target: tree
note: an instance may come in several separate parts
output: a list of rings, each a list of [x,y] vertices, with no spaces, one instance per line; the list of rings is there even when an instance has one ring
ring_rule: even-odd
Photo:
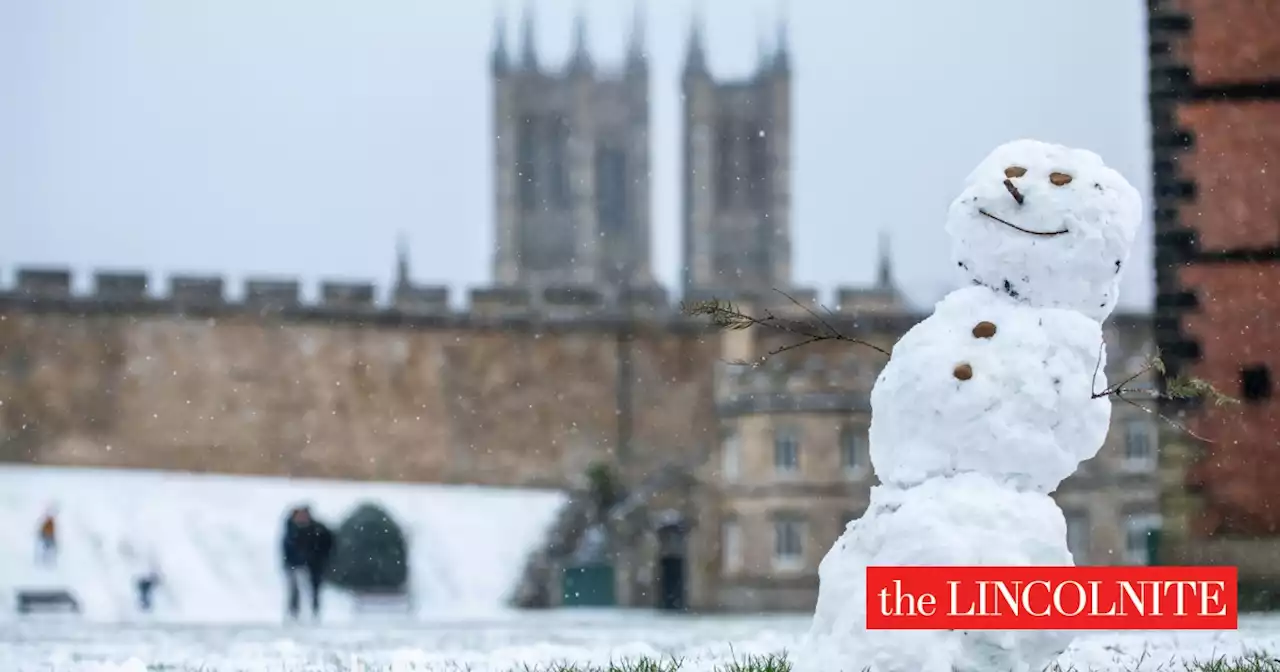
[[[340,587],[359,592],[397,592],[404,589],[408,581],[408,559],[407,544],[402,530],[386,511],[373,503],[364,503],[355,509],[340,525],[337,534],[333,560],[330,571],[331,580]]]
[[[598,462],[592,464],[587,470],[586,475],[589,494],[594,505],[597,520],[604,521],[607,517],[608,512],[623,500],[626,495],[624,489],[617,476],[609,465],[603,462]]]

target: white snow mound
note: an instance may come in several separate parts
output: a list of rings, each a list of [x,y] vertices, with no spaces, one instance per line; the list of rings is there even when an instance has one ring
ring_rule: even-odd
[[[953,292],[938,303],[933,314],[907,332],[896,344],[871,393],[870,455],[874,469],[882,483],[905,487],[936,477],[968,472],[983,473],[1014,488],[1049,493],[1103,446],[1109,425],[1111,406],[1109,397],[1093,398],[1093,392],[1105,389],[1105,352],[1100,324],[1076,312],[1049,308],[1033,309],[985,287],[968,287]],[[987,338],[974,335],[979,322],[990,322],[995,332]],[[968,366],[969,379],[957,378],[957,367]]]
[[[1118,172],[1106,166],[1096,153],[1033,140],[1017,140],[997,147],[967,178],[963,190],[950,206],[945,228],[952,240],[952,260],[968,282],[984,285],[1034,306],[1073,309],[1101,322],[1116,308],[1122,270],[1127,262],[1143,215],[1140,193]]]
[[[285,582],[279,553],[286,508],[306,502],[318,518],[335,529],[357,505],[368,501],[383,507],[404,530],[409,542],[410,578],[417,613],[481,614],[503,612],[506,598],[517,584],[529,554],[539,547],[566,498],[562,492],[465,486],[419,485],[203,475],[136,471],[0,466],[0,546],[10,552],[0,555],[0,620],[12,617],[14,590],[36,587],[67,587],[74,592],[87,619],[109,622],[139,618],[133,584],[152,554],[163,576],[149,620],[189,622],[280,622],[284,612]],[[44,570],[36,565],[36,529],[48,505],[56,505],[60,549],[56,568]],[[322,615],[326,621],[351,617],[352,599],[329,587]]]
[[[866,631],[866,570],[867,566],[976,565],[1030,566],[1072,565],[1064,517],[1052,498],[1044,494],[1015,491],[981,474],[964,474],[949,478],[935,478],[908,490],[882,485],[872,489],[868,511],[853,521],[824,558],[819,570],[821,588],[811,630],[795,664],[796,672],[886,672],[941,672],[989,670],[1039,671],[1065,650],[1072,640],[1071,633],[1044,631],[1001,632],[923,631]]]

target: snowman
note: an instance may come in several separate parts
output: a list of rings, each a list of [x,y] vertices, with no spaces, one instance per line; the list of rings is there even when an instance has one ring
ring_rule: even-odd
[[[1064,517],[1050,494],[1104,443],[1110,419],[1110,399],[1105,394],[1105,352],[1101,324],[1115,308],[1120,280],[1142,215],[1138,191],[1092,152],[1029,140],[1019,140],[997,147],[970,175],[948,211],[946,229],[952,240],[952,261],[969,285],[944,297],[929,317],[902,336],[871,392],[870,452],[880,484],[871,490],[868,511],[850,524],[819,565],[820,589],[813,623],[796,660],[795,672],[964,672],[1039,672],[1065,650],[1073,636],[1053,631],[867,631],[866,626],[866,566],[942,565],[1071,566]]]

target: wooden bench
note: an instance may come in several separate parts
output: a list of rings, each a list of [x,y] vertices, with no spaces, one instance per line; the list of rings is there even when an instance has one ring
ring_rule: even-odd
[[[39,589],[17,589],[16,594],[17,609],[18,613],[48,612],[63,612],[80,613],[80,608],[78,602],[73,594],[69,590],[58,588],[41,588]]]

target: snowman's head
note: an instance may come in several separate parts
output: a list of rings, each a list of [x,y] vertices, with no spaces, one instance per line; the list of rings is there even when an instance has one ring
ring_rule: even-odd
[[[1034,306],[1073,309],[1101,322],[1115,309],[1119,286],[1143,214],[1140,194],[1121,174],[1110,168],[1094,152],[1026,139],[1009,142],[995,149],[967,178],[963,192],[951,203],[945,228],[952,239],[952,261],[969,282],[987,287]]]

